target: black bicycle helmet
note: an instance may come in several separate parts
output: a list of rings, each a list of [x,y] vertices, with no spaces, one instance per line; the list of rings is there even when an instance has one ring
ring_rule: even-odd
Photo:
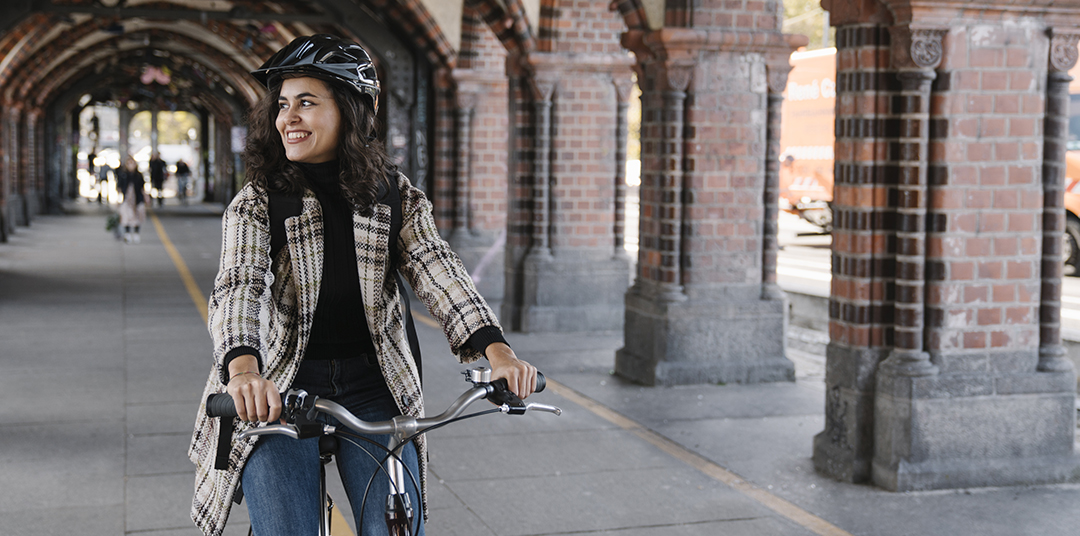
[[[257,70],[250,73],[269,89],[281,83],[281,79],[287,75],[309,76],[330,81],[341,82],[369,99],[372,110],[377,113],[380,88],[376,70],[368,53],[360,45],[326,34],[319,34],[297,38],[273,55]]]

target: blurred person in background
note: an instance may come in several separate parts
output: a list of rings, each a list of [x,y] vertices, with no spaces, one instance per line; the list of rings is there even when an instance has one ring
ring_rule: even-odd
[[[117,190],[123,195],[123,201],[119,207],[120,223],[124,232],[123,238],[126,243],[140,243],[140,227],[146,218],[146,210],[145,179],[143,175],[138,169],[137,164],[132,156],[127,156],[121,169],[116,173],[117,179]]]

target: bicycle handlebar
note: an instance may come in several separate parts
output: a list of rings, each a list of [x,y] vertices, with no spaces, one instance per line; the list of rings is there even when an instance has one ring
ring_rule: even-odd
[[[356,432],[370,434],[385,434],[400,433],[406,435],[412,435],[455,419],[460,416],[469,405],[481,399],[488,399],[499,406],[504,413],[520,414],[532,409],[554,413],[559,416],[562,412],[559,408],[542,404],[526,404],[508,389],[506,379],[500,379],[490,382],[477,381],[470,378],[475,386],[461,395],[439,416],[419,419],[401,416],[389,421],[373,422],[363,421],[335,402],[315,397],[310,409],[314,412],[321,412],[336,418],[346,426]],[[210,394],[206,401],[206,414],[210,417],[237,417],[237,412],[233,398],[228,393]],[[535,392],[542,392],[546,387],[546,380],[542,373],[537,372],[537,388]],[[288,435],[295,435],[275,428],[267,433],[284,433]],[[282,393],[283,407],[286,403],[289,393]],[[252,430],[250,435],[260,435],[257,431]]]

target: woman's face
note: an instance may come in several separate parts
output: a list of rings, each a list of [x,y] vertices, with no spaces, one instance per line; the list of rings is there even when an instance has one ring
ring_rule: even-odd
[[[286,156],[290,161],[304,163],[321,163],[336,160],[340,134],[341,115],[330,89],[322,80],[308,77],[285,79],[282,84],[278,103],[279,107],[276,126],[281,136]]]

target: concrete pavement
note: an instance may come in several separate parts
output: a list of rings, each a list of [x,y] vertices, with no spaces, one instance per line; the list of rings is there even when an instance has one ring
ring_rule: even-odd
[[[487,416],[432,432],[430,535],[500,535],[597,534],[628,536],[679,535],[1059,535],[1080,533],[1080,486],[1068,485],[892,494],[870,486],[842,484],[815,474],[810,460],[812,436],[824,429],[821,333],[795,329],[788,337],[798,377],[795,383],[649,388],[629,384],[609,374],[622,333],[508,335],[517,353],[546,372],[554,386],[535,400],[562,406],[564,415]],[[0,535],[199,534],[187,517],[194,475],[185,453],[201,390],[210,366],[210,340],[193,296],[205,299],[215,275],[220,238],[219,206],[166,207],[156,212],[162,233],[149,221],[137,246],[113,241],[96,206],[78,205],[74,215],[40,217],[0,246],[0,505]],[[441,409],[466,387],[440,333],[422,321],[417,323],[423,351],[428,412]],[[248,526],[244,506],[235,508],[227,534],[245,534]],[[170,244],[190,274],[191,287],[186,286],[165,244]]]

